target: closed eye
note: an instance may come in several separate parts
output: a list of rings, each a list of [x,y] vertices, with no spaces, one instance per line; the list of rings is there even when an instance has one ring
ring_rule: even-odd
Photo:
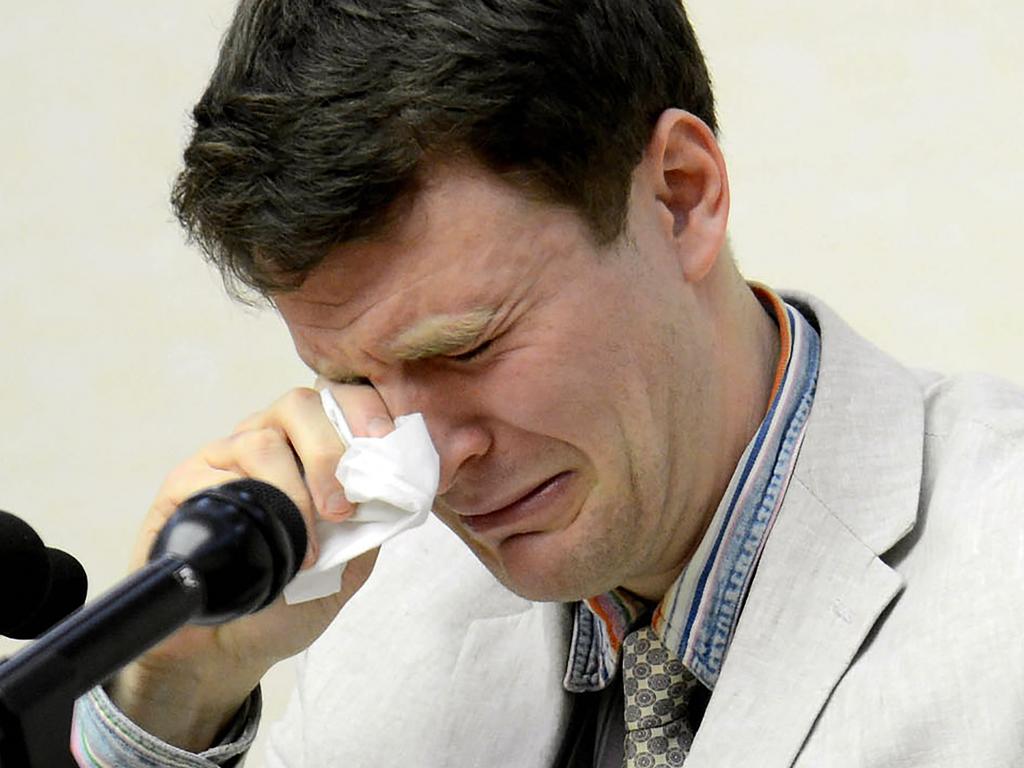
[[[478,358],[492,346],[494,339],[486,341],[467,351],[454,355],[450,355],[449,359],[459,362],[469,362]]]
[[[318,373],[314,382],[313,387],[318,390],[330,385],[351,386],[374,386],[368,377],[356,375],[329,377]]]

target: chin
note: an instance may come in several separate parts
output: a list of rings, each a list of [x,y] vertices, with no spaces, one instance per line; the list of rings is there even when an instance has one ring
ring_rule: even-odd
[[[578,551],[582,543],[566,537],[564,530],[560,534],[544,533],[522,534],[502,541],[496,548],[484,545],[462,527],[442,516],[442,521],[446,523],[496,579],[507,589],[522,598],[536,602],[574,602],[606,592],[615,585],[607,585],[607,567],[595,567],[594,562],[607,565],[609,557],[581,557]]]
[[[547,602],[568,603],[575,602],[589,596],[581,593],[577,590],[560,586],[553,581],[540,581],[535,578],[523,580],[515,578],[504,572],[490,569],[495,578],[507,589],[520,597],[533,602]]]
[[[516,546],[517,542],[506,542],[502,549],[502,556],[490,558],[478,551],[477,556],[503,586],[521,597],[536,602],[575,602],[607,591],[611,587],[604,587],[592,578],[587,578],[587,569],[562,548],[555,556],[548,556],[532,547]]]

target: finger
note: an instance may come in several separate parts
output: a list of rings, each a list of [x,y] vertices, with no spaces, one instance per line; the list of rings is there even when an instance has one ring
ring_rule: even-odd
[[[382,437],[394,430],[394,423],[380,394],[371,386],[362,385],[328,384],[329,389],[340,407],[353,434],[357,436]]]
[[[344,443],[324,412],[319,392],[311,389],[297,389],[285,396],[261,417],[264,421],[271,419],[285,430],[304,468],[306,482],[319,514],[327,520],[340,521],[354,513],[354,506],[346,497],[336,475],[337,467],[344,450]],[[330,391],[341,408],[346,421],[354,435],[379,437],[387,434],[395,428],[383,400],[374,388],[364,385],[329,384]],[[260,423],[260,416],[249,424]]]
[[[303,563],[304,567],[315,562],[318,550],[314,525],[316,517],[313,502],[291,444],[280,431],[268,427],[241,432],[208,445],[199,453],[199,459],[211,468],[267,482],[283,491],[293,500],[301,512],[307,528],[308,544]]]
[[[316,512],[326,519],[338,521],[350,516],[355,508],[346,498],[335,473],[344,449],[343,443],[324,412],[318,391],[302,388],[289,392],[266,411],[250,417],[238,425],[241,430],[276,429],[289,443],[297,459]]]
[[[251,414],[236,424],[231,434],[236,434],[265,426],[262,411],[258,411]]]
[[[194,494],[211,487],[239,479],[239,473],[215,469],[196,459],[192,459],[176,468],[165,480],[158,493],[155,501],[150,508],[144,521],[132,555],[132,567],[140,567],[147,562],[150,550],[155,539],[168,520],[182,503]]]

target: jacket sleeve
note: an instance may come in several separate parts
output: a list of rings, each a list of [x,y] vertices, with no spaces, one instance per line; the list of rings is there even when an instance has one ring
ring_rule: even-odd
[[[255,736],[260,717],[261,696],[259,687],[254,691],[224,733],[218,744],[201,753],[192,753],[165,743],[140,728],[116,707],[101,687],[97,687],[76,701],[71,734],[71,752],[80,768],[104,768],[111,765],[121,768],[240,768]]]

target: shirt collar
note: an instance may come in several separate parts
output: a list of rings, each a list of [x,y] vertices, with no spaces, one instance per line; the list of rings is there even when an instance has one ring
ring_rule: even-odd
[[[751,283],[751,289],[779,326],[780,352],[769,408],[758,430],[743,453],[710,524],[695,553],[658,605],[654,607],[621,588],[577,602],[564,687],[571,692],[601,691],[615,678],[623,639],[630,630],[648,619],[661,639],[708,688],[714,688],[763,547],[781,504],[795,461],[814,394],[819,358],[819,340],[816,331],[801,315],[765,286]]]

